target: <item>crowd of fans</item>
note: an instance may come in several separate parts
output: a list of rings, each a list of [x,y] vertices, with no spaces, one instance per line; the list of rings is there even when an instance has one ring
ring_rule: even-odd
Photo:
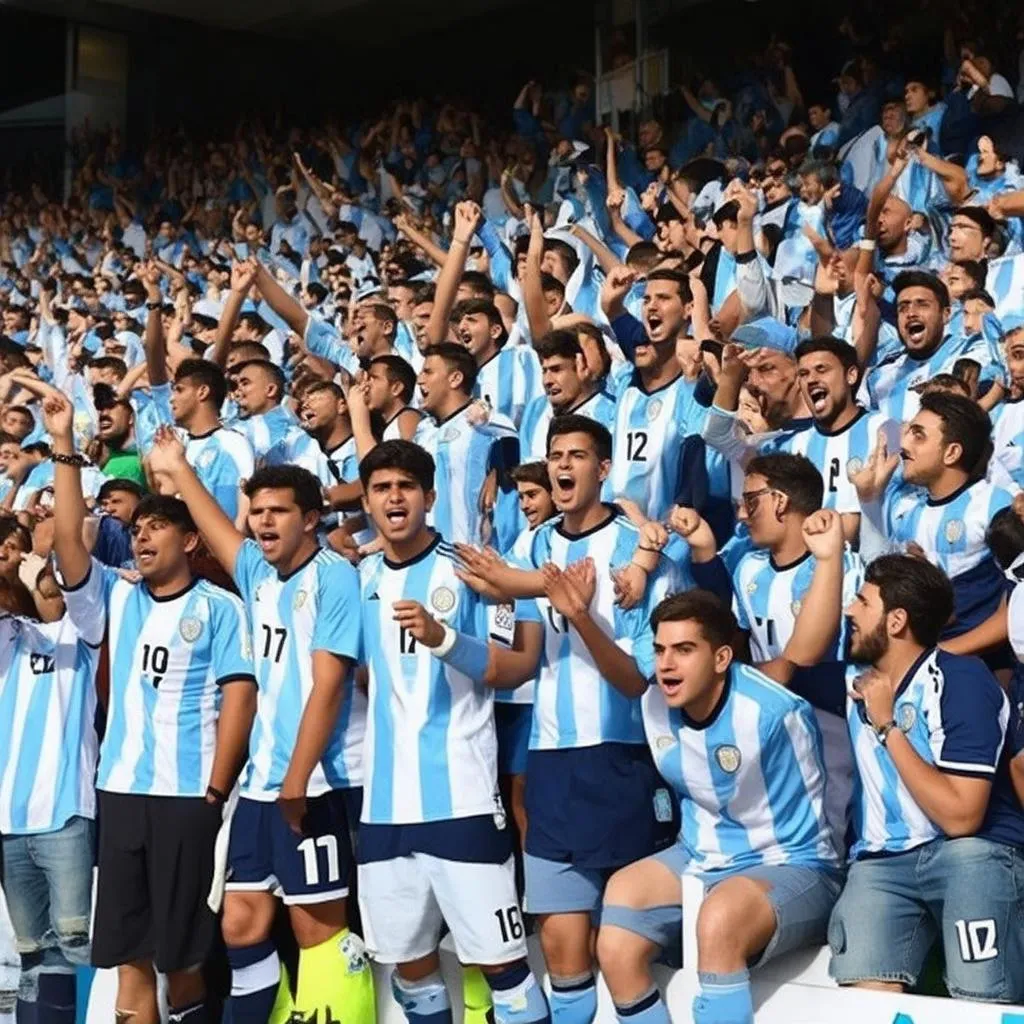
[[[114,131],[79,135],[69,196],[13,191],[0,197],[0,821],[7,920],[19,957],[0,957],[0,1013],[24,1024],[66,1024],[74,1018],[76,964],[118,968],[118,1020],[156,1024],[156,970],[166,975],[172,1020],[200,1024],[221,1012],[210,965],[225,953],[232,981],[224,1012],[238,1024],[375,1016],[370,959],[396,965],[391,988],[411,1024],[446,1024],[453,1011],[436,959],[444,926],[463,965],[467,1019],[591,1024],[600,972],[624,1023],[668,1022],[650,964],[679,956],[681,874],[698,874],[707,892],[697,920],[700,990],[691,1011],[697,1024],[753,1022],[750,970],[797,947],[829,942],[836,982],[897,991],[927,985],[964,999],[1024,1003],[1024,614],[1017,589],[1024,562],[1024,176],[1015,158],[1023,82],[984,41],[947,32],[944,66],[909,70],[898,25],[875,45],[844,21],[846,49],[831,97],[804,96],[786,42],[773,38],[755,75],[680,86],[681,124],[642,118],[631,141],[595,123],[592,86],[582,77],[563,93],[526,83],[500,126],[457,104],[396,102],[375,122],[287,130],[246,119],[229,140],[165,134],[132,148]],[[526,931],[538,933],[550,984],[542,989],[524,960]],[[937,954],[944,982],[924,978]]]

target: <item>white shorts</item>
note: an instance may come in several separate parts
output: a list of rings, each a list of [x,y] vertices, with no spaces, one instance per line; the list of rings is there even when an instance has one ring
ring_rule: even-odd
[[[437,949],[443,924],[447,922],[459,960],[467,964],[498,965],[526,957],[527,950],[522,917],[516,892],[513,856],[503,864],[456,862],[421,853],[358,866],[358,893],[366,946],[377,961],[385,963],[405,963],[425,957]]]

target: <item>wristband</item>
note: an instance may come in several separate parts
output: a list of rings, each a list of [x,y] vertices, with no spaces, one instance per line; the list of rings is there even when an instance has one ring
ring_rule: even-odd
[[[875,733],[880,743],[883,747],[887,745],[887,740],[890,734],[896,727],[896,722],[891,719],[882,725],[875,728]]]
[[[227,798],[223,793],[211,785],[207,787],[205,798],[208,802],[213,801],[219,806],[223,806],[226,802]]]
[[[457,640],[457,634],[452,628],[445,624],[441,624],[444,631],[444,636],[441,642],[438,646],[431,649],[431,653],[439,659],[443,659],[454,647]]]
[[[874,251],[876,248],[876,240],[872,239],[862,239],[857,242],[857,247],[863,251]]]
[[[81,468],[88,464],[84,456],[78,453],[65,454],[56,452],[51,452],[51,458],[53,462],[77,467]]]
[[[158,301],[146,301],[146,308],[149,310],[154,311],[158,310],[162,308],[162,302]]]

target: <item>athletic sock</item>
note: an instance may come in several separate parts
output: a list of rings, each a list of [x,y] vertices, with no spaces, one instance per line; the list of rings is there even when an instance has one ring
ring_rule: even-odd
[[[227,958],[231,968],[230,1012],[232,1024],[268,1024],[278,991],[281,978],[281,965],[274,943],[268,939],[254,945],[243,947],[227,947]]]
[[[494,1006],[494,1017],[497,1024],[551,1024],[551,1014],[542,989],[525,960],[484,976],[490,987]]]
[[[597,1012],[597,993],[595,977],[591,972],[574,977],[551,977],[550,1007],[553,1024],[592,1024]]]
[[[670,1024],[670,1019],[666,1005],[662,999],[658,988],[652,985],[651,989],[639,998],[631,1002],[623,1004],[615,1003],[616,1013],[620,1024]]]
[[[693,1007],[694,1024],[753,1024],[754,1018],[749,972],[743,970],[727,974],[699,973],[700,993],[694,998]]]
[[[466,1024],[488,1024],[493,1006],[490,986],[480,967],[461,965],[463,987],[464,1019]]]
[[[36,1024],[74,1024],[76,1013],[76,979],[73,973],[44,972],[39,975],[36,1008]]]
[[[287,964],[282,962],[280,966],[280,980],[269,1018],[269,1024],[289,1024],[292,1018],[295,1009],[290,977]]]
[[[402,978],[395,969],[391,977],[393,995],[403,1010],[409,1024],[452,1024],[452,1014],[449,996],[440,972],[435,972],[417,981],[410,981]]]
[[[306,1021],[315,1019],[322,1024],[329,1020],[345,1020],[347,1024],[375,1024],[375,1005],[373,979],[370,963],[361,939],[345,928],[318,945],[300,950],[295,1009]]]

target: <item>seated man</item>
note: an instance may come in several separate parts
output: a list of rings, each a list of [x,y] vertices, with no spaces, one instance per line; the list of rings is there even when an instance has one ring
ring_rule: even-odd
[[[1015,1003],[1024,999],[1024,933],[1020,925],[1022,883],[1024,879],[1024,812],[1010,782],[1009,753],[1003,749],[1010,708],[997,682],[980,660],[949,654],[935,646],[954,606],[953,587],[940,569],[917,557],[889,554],[869,565],[861,591],[846,611],[853,684],[846,711],[859,779],[854,806],[855,841],[847,884],[835,908],[828,932],[833,957],[829,971],[838,983],[897,992],[916,983],[933,942],[941,937],[945,956],[945,983],[953,997]]]
[[[682,909],[680,876],[687,872],[702,878],[708,892],[697,918],[700,991],[693,1003],[694,1024],[751,1024],[754,1020],[748,967],[799,947],[824,941],[829,914],[841,888],[841,868],[823,812],[825,780],[821,737],[811,706],[754,668],[734,662],[730,643],[738,626],[728,607],[708,591],[692,590],[665,599],[652,614],[657,685],[650,687],[642,699],[645,735],[659,769],[680,801],[682,826],[675,846],[619,870],[607,884],[597,946],[598,958],[621,1022],[669,1024],[668,1011],[651,979],[649,964],[661,948],[679,942]]]

